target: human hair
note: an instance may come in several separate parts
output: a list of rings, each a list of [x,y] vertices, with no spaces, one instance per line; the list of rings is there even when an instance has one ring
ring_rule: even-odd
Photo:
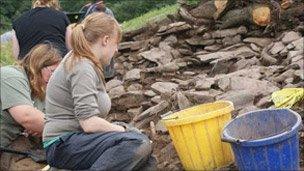
[[[121,30],[119,25],[117,21],[113,18],[102,12],[94,12],[86,17],[82,22],[78,24],[74,24],[73,26],[71,37],[71,59],[66,61],[68,70],[71,70],[76,60],[78,60],[82,58],[86,58],[90,60],[94,64],[94,68],[96,71],[101,81],[105,84],[105,79],[103,73],[103,67],[99,59],[94,54],[91,50],[91,46],[96,43],[99,38],[103,38],[104,36],[108,36],[112,38],[117,34],[117,44],[121,39]]]
[[[58,10],[62,9],[61,8],[60,5],[59,0],[32,0],[32,8],[41,7],[47,7],[52,8]]]
[[[96,10],[102,12],[104,12],[106,10],[106,6],[103,0],[93,0],[93,2],[96,6]]]
[[[45,67],[51,66],[57,64],[62,60],[61,55],[59,51],[50,43],[46,43],[44,44],[39,44],[33,47],[20,63],[21,67],[23,67],[28,77],[30,85],[31,91],[31,96],[40,100],[44,100],[46,87],[45,83],[43,80],[41,70]]]

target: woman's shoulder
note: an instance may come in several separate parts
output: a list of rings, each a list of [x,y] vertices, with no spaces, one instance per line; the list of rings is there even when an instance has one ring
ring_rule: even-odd
[[[71,52],[64,57],[64,58],[62,62],[65,66],[74,66],[72,67],[68,67],[66,68],[70,68],[70,72],[74,73],[85,72],[89,72],[94,70],[94,65],[92,61],[86,58],[79,58],[73,61],[72,60]]]
[[[23,69],[17,66],[9,65],[11,66],[5,66],[0,68],[1,76],[1,80],[4,80],[10,78],[18,78],[27,79],[27,78]]]
[[[92,61],[86,58],[83,58],[79,59],[76,63],[75,67],[77,68],[75,69],[79,69],[85,71],[90,71],[94,70],[94,65]]]

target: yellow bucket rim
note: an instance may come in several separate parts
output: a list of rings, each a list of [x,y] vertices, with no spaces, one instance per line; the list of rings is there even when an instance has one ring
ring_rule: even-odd
[[[227,101],[221,100],[223,101],[217,101],[215,102],[202,104],[191,107],[171,114],[162,118],[162,122],[168,127],[183,125],[197,122],[213,118],[218,117],[225,114],[232,112],[234,109],[233,104],[231,101]],[[180,115],[189,111],[191,111],[198,107],[200,108],[205,107],[212,106],[223,102],[224,106],[223,104],[224,107],[219,109],[204,113],[203,115],[193,115],[185,117],[181,117]]]

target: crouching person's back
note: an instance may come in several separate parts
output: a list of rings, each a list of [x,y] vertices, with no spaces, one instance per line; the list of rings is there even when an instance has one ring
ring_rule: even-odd
[[[93,13],[80,23],[73,28],[71,40],[72,51],[67,55],[61,63],[51,79],[46,91],[46,121],[43,136],[43,143],[47,153],[47,160],[50,166],[60,169],[81,170],[144,170],[148,168],[153,168],[154,158],[151,157],[152,149],[150,141],[147,137],[124,124],[114,124],[109,122],[104,119],[110,110],[111,106],[111,102],[105,88],[105,83],[103,73],[103,67],[109,64],[117,49],[121,36],[121,31],[115,19],[102,13]]]

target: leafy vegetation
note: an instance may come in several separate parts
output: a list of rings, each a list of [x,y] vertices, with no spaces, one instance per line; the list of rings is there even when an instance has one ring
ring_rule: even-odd
[[[2,44],[1,42],[0,57],[0,66],[9,65],[14,63],[15,61],[12,54],[12,43],[10,42],[8,43],[6,43]]]
[[[123,0],[125,1],[117,0],[104,0],[106,6],[110,8],[113,12],[116,18],[119,22],[123,22],[139,16],[151,10],[161,8],[165,6],[175,4],[177,0]],[[7,30],[11,29],[11,23],[23,13],[31,8],[31,0],[0,0],[0,19],[1,17],[0,28],[3,30]],[[70,12],[77,12],[86,4],[91,0],[59,0],[63,11]]]

